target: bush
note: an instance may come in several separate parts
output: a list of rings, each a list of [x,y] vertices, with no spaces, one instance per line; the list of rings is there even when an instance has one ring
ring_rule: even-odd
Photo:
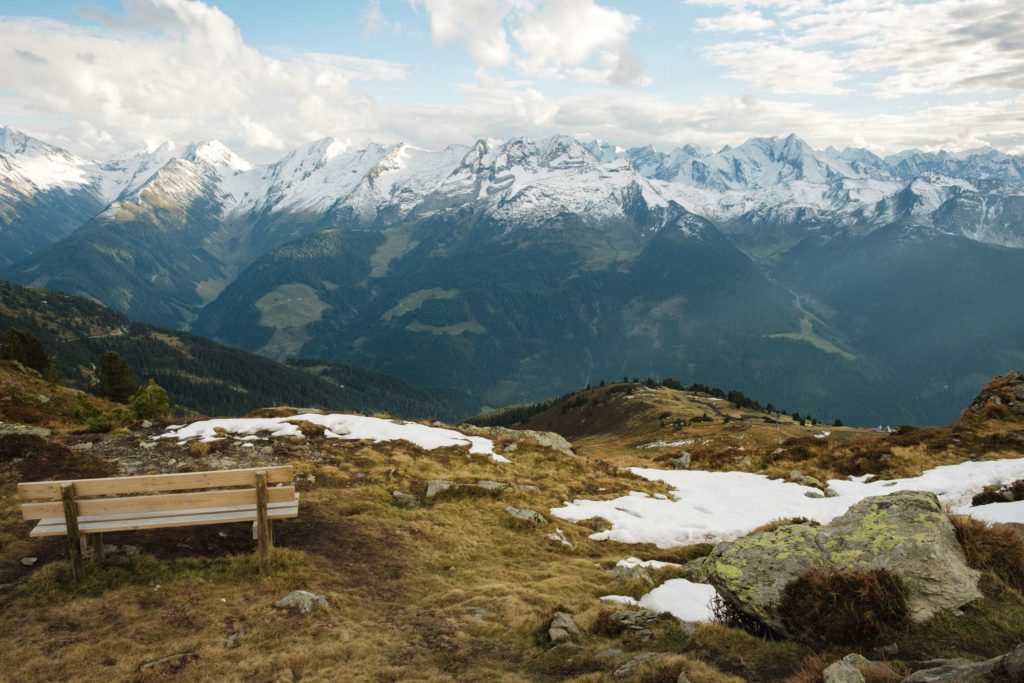
[[[1024,534],[1009,525],[990,525],[982,521],[967,517],[951,517],[957,538],[965,553],[969,566],[982,571],[991,571],[1017,590],[1024,590]]]
[[[908,609],[903,593],[901,581],[896,576],[884,569],[856,569],[836,570],[816,566],[785,587],[779,609],[782,620],[789,632],[800,635],[804,640],[846,644],[870,644],[884,637],[890,637],[908,624]]]
[[[131,407],[137,419],[153,419],[165,417],[170,412],[170,402],[166,391],[151,379],[147,385],[131,398]]]

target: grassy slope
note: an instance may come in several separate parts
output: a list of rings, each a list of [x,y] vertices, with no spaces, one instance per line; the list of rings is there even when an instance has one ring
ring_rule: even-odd
[[[140,380],[152,378],[167,389],[175,403],[206,414],[240,414],[269,405],[296,405],[362,411],[385,411],[409,417],[429,416],[452,419],[472,411],[472,402],[452,391],[441,393],[414,387],[396,378],[342,365],[319,373],[322,377],[186,333],[161,330],[130,321],[117,313],[92,302],[53,292],[45,292],[0,281],[0,336],[10,327],[19,327],[40,337],[55,358],[62,379],[82,388],[92,383],[91,366],[107,349],[119,352],[129,360]]]
[[[376,681],[614,681],[613,670],[636,651],[656,651],[671,655],[632,680],[671,681],[683,669],[694,683],[783,680],[792,675],[809,676],[856,646],[813,648],[791,642],[762,640],[737,629],[711,623],[688,635],[672,618],[660,617],[646,642],[611,631],[599,596],[612,593],[638,596],[648,589],[638,580],[614,580],[605,569],[628,555],[684,562],[707,551],[706,545],[672,550],[588,540],[594,525],[557,522],[576,546],[571,550],[556,549],[543,538],[556,524],[537,529],[512,526],[503,509],[506,504],[542,511],[572,497],[614,497],[631,490],[667,492],[660,484],[640,480],[613,464],[596,460],[597,441],[588,441],[582,457],[567,457],[520,441],[509,466],[455,450],[423,451],[402,443],[377,445],[312,439],[276,442],[272,452],[238,448],[226,442],[199,456],[170,443],[149,451],[138,447],[154,432],[137,431],[109,436],[67,436],[24,451],[20,459],[0,458],[0,614],[8,626],[0,631],[0,669],[10,681],[75,680]],[[275,571],[267,579],[256,576],[248,525],[152,531],[107,536],[107,543],[138,546],[140,556],[113,555],[103,566],[92,566],[83,587],[70,584],[62,540],[29,540],[13,499],[14,484],[21,479],[109,473],[112,461],[123,471],[171,471],[295,462],[303,497],[300,519],[276,523]],[[1024,597],[990,573],[983,583],[986,596],[958,618],[943,617],[898,636],[902,659],[959,655],[978,658],[1005,652],[1024,638]],[[391,504],[391,490],[421,492],[427,479],[470,481],[485,479],[538,485],[539,491],[510,491],[497,495],[455,495],[409,511]],[[547,650],[542,629],[556,608],[573,612],[584,631],[579,652]],[[285,614],[271,607],[280,596],[299,587],[328,595],[330,607],[305,619]],[[668,434],[654,423],[644,428],[644,408],[614,426],[624,438],[601,454],[624,458],[629,439],[648,441]],[[177,670],[169,664],[139,673],[141,663],[178,652],[195,652],[199,658]],[[680,414],[702,409],[675,396],[636,397],[632,402],[678,402]],[[87,440],[97,441],[90,452],[64,450],[63,446]],[[19,564],[25,555],[41,558],[31,570]],[[238,649],[224,647],[231,633],[240,633]],[[596,655],[610,646],[626,652],[605,658]],[[652,457],[650,449],[631,449],[638,459]],[[993,430],[992,421],[981,421],[971,429]]]

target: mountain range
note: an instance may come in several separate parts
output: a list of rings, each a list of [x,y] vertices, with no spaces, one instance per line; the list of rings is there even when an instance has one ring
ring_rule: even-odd
[[[989,150],[958,154],[911,151],[882,158],[865,149],[815,150],[798,137],[758,138],[716,151],[689,145],[667,152],[557,136],[549,139],[482,140],[433,152],[402,143],[354,148],[332,139],[314,141],[267,165],[252,165],[218,142],[159,147],[107,162],[89,161],[5,127],[0,135],[0,275],[13,281],[89,297],[152,325],[184,329],[275,358],[314,357],[394,374],[417,384],[467,390],[483,406],[551,396],[603,378],[650,374],[728,386],[824,418],[838,415],[859,423],[949,420],[989,377],[1024,361],[1024,301],[1019,288],[1024,265],[1024,158]]]

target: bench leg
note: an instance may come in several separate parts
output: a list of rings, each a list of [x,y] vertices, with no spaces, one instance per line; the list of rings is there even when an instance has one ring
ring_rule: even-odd
[[[102,533],[95,533],[88,535],[92,556],[94,560],[103,560],[105,556],[103,537]]]
[[[73,491],[73,484],[66,482],[61,485],[61,492],[69,549],[72,565],[73,574],[76,581],[81,581],[84,574],[81,543],[78,525],[77,512]]]
[[[256,475],[257,513],[257,549],[259,569],[261,574],[267,574],[269,570],[269,558],[272,541],[270,537],[270,523],[267,508],[267,495],[266,475],[265,471],[258,471]]]

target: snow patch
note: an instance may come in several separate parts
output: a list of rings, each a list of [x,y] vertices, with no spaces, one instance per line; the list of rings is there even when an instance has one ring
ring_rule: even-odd
[[[323,427],[325,438],[346,440],[368,440],[376,442],[405,440],[427,450],[446,447],[468,447],[471,454],[489,455],[495,462],[510,463],[508,459],[495,453],[493,441],[482,437],[469,436],[455,430],[424,425],[417,423],[348,414],[301,414],[296,416],[275,418],[230,418],[199,421],[185,426],[174,426],[153,439],[177,439],[180,444],[197,438],[205,443],[217,440],[226,434],[248,438],[263,435],[274,437],[303,437],[297,422],[308,422]]]
[[[550,509],[553,515],[574,522],[599,517],[608,521],[613,528],[590,535],[593,540],[613,540],[626,543],[652,543],[663,549],[701,542],[716,542],[736,539],[767,523],[782,518],[803,517],[826,524],[864,498],[909,490],[934,492],[943,504],[954,512],[992,521],[1024,522],[1024,505],[1005,503],[975,507],[970,506],[972,497],[987,485],[1009,482],[1024,478],[1024,458],[964,463],[934,468],[918,477],[868,482],[861,478],[846,480],[829,480],[828,485],[839,495],[831,498],[812,498],[805,494],[821,494],[817,489],[756,474],[740,472],[716,472],[630,468],[633,473],[649,480],[665,482],[673,488],[672,499],[665,500],[637,492],[608,501],[578,499],[563,507]]]

